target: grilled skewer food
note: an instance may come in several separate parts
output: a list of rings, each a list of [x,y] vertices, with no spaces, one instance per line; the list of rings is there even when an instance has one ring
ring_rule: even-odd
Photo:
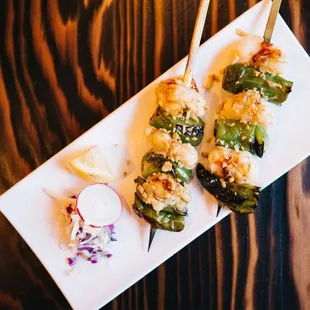
[[[191,199],[190,193],[187,185],[190,181],[192,177],[192,170],[196,165],[198,161],[198,153],[194,147],[200,144],[203,134],[204,124],[201,118],[205,110],[205,102],[203,98],[199,93],[194,82],[189,88],[179,79],[170,79],[160,83],[156,90],[156,97],[158,106],[150,121],[151,127],[146,130],[147,137],[152,149],[143,156],[141,168],[142,177],[138,177],[135,181],[137,185],[136,190],[133,208],[137,215],[141,217],[150,224],[152,228],[173,231],[182,231],[185,223],[184,218],[188,214],[187,206]]]
[[[231,93],[236,94],[249,90],[256,90],[265,98],[270,102],[281,105],[286,100],[288,95],[292,91],[293,82],[287,80],[279,75],[283,73],[283,69],[286,62],[286,58],[282,51],[270,43],[264,42],[263,39],[256,35],[247,35],[239,41],[234,51],[235,58],[232,65],[226,67],[224,74],[223,85],[223,89]]]
[[[237,43],[237,47],[234,51],[234,63],[225,68],[223,81],[222,85],[223,89],[233,94],[230,98],[223,103],[215,119],[214,134],[214,146],[208,156],[208,162],[206,167],[199,163],[196,170],[197,177],[203,187],[218,200],[219,206],[225,205],[233,211],[240,213],[252,213],[258,203],[260,188],[249,184],[255,183],[257,173],[257,165],[252,155],[263,157],[268,139],[266,128],[272,124],[272,115],[268,107],[264,104],[264,100],[280,105],[286,100],[292,88],[293,83],[282,78],[283,66],[286,62],[285,57],[281,50],[266,42],[260,37],[247,35]]]

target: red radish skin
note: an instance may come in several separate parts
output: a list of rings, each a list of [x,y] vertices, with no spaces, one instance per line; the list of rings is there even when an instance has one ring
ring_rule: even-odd
[[[79,216],[84,223],[85,221],[78,208],[77,207],[76,211]],[[109,225],[103,226],[99,226],[91,225],[91,224],[88,226],[95,228],[100,228],[108,226]],[[112,223],[113,224],[116,222]]]
[[[83,217],[79,211],[78,207],[77,209],[76,207],[76,211],[79,216],[84,223],[85,221]],[[96,226],[91,225],[89,226],[94,227],[101,228]]]
[[[120,211],[118,217],[112,221],[104,225],[94,225],[90,223],[86,223],[90,226],[94,228],[100,228],[108,226],[116,223],[119,219],[123,211],[123,201],[121,197],[117,191],[111,187],[104,183],[95,183],[93,184],[88,186],[82,189],[78,195],[77,194],[77,198],[76,211],[79,216],[84,223],[85,221],[85,216],[81,215],[84,213],[80,211],[79,204],[79,199],[82,193],[86,190],[93,186],[100,185],[104,186],[105,187],[110,189],[108,190],[111,190],[117,195],[119,199],[119,203]]]

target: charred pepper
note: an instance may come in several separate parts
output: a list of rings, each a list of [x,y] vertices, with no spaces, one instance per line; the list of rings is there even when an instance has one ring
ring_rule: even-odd
[[[262,158],[267,140],[267,135],[266,131],[263,127],[259,125],[249,124],[245,124],[237,120],[217,119],[215,123],[214,133],[216,145],[223,146],[227,146],[232,149],[234,149],[236,145],[239,149],[247,151]]]
[[[144,156],[142,160],[141,171],[142,169],[142,177],[147,178],[155,173],[162,172],[168,172],[185,183],[189,183],[192,177],[192,170],[181,167],[175,162],[167,158],[160,154],[152,152],[147,152]],[[167,163],[169,163],[171,167],[171,171],[163,171],[163,166]]]
[[[239,63],[228,66],[225,70],[223,82],[222,87],[227,91],[234,94],[249,90],[256,90],[260,92],[262,96],[267,98],[268,101],[280,105],[286,100],[288,95],[292,91],[293,82],[286,80],[279,76],[264,72],[254,67],[243,64],[237,64]]]
[[[203,120],[199,117],[195,115],[195,119],[189,117],[187,120],[186,116],[186,112],[184,112],[184,115],[179,117],[174,117],[166,112],[160,107],[158,107],[151,118],[149,124],[154,127],[158,129],[165,129],[169,132],[171,136],[176,132],[180,138],[183,143],[189,143],[193,146],[198,146],[201,142],[203,137],[204,125]]]
[[[200,163],[197,166],[196,171],[197,177],[202,186],[221,203],[225,205],[234,212],[239,213],[245,214],[253,212],[257,206],[259,200],[260,188],[249,184],[243,184],[231,183],[224,181],[224,187],[219,177],[213,174],[209,171]]]

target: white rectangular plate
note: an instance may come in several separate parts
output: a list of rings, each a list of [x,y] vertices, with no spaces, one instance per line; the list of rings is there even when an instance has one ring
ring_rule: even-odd
[[[161,80],[182,74],[185,67],[186,59],[184,59],[114,112],[1,196],[0,201],[1,210],[28,244],[46,268],[74,309],[97,309],[110,301],[227,215],[230,211],[222,210],[219,217],[215,217],[217,206],[215,200],[206,193],[195,179],[191,185],[192,201],[189,206],[189,216],[186,220],[186,228],[181,233],[159,232],[154,241],[150,253],[146,252],[149,226],[135,215],[131,209],[134,196],[135,186],[133,179],[140,174],[140,161],[146,149],[144,132],[152,113],[156,108],[154,92],[157,83]],[[103,140],[105,145],[120,144],[126,145],[133,161],[134,168],[128,176],[114,184],[127,203],[122,216],[116,226],[116,235],[118,240],[112,248],[113,258],[105,260],[96,265],[81,262],[78,273],[68,276],[65,272],[67,268],[66,257],[68,253],[58,247],[57,223],[53,217],[55,204],[41,189],[46,188],[61,192],[65,190],[75,190],[86,184],[65,169],[65,163],[72,154],[90,146],[100,144]],[[273,106],[275,113],[275,123],[270,132],[270,147],[268,153],[259,162],[259,174],[258,185],[267,186],[310,154],[310,140],[308,136],[310,129],[309,117],[310,113],[310,87],[309,83],[310,61],[307,55],[282,19],[278,17],[273,39],[275,44],[281,47],[287,56],[289,62],[286,68],[285,77],[294,82],[293,91],[282,107]],[[252,8],[201,46],[198,56],[195,78],[198,85],[212,111],[223,95],[218,84],[208,92],[204,91],[202,85],[206,76],[211,73],[216,73],[227,64],[227,46],[236,39],[235,30],[240,28],[248,32],[262,35],[270,7],[270,1],[263,1]],[[118,164],[122,154],[112,159]],[[212,129],[212,124],[206,118],[206,126]]]

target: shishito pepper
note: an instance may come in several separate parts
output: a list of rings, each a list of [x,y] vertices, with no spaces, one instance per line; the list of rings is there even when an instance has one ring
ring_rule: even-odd
[[[171,137],[175,131],[178,135],[183,143],[189,143],[193,146],[198,146],[201,142],[203,137],[204,125],[204,121],[198,116],[195,120],[191,118],[186,119],[186,115],[179,117],[174,117],[166,112],[160,107],[158,107],[151,118],[149,124],[154,127],[158,129],[166,129],[170,133]]]
[[[267,135],[266,131],[263,127],[259,125],[249,124],[244,124],[237,120],[217,119],[215,123],[214,133],[216,145],[225,146],[227,145],[229,148],[234,149],[237,145],[239,149],[247,151],[260,157],[263,157],[264,150],[267,139]]]
[[[281,77],[273,75],[267,72],[263,72],[258,69],[254,67],[243,64],[234,64],[226,67],[224,75],[223,83],[222,88],[231,93],[236,94],[244,91],[256,89],[258,91],[270,102],[277,104],[281,104],[286,100],[288,95],[292,91],[293,82],[288,81]]]
[[[239,184],[226,182],[223,184],[219,177],[213,174],[209,171],[200,163],[197,166],[196,171],[197,177],[202,186],[222,204],[226,205],[230,209],[234,212],[239,213],[245,214],[250,213],[257,207],[259,199],[260,188],[249,184]]]
[[[138,191],[136,191],[135,196],[135,200],[133,205],[133,209],[138,216],[142,218],[147,222],[154,228],[166,230],[171,231],[180,231],[184,229],[185,222],[184,218],[187,214],[187,209],[183,210],[179,210],[173,206],[166,206],[162,211],[156,212],[151,205],[144,202],[143,199]],[[142,185],[146,180],[140,177],[134,180],[137,185]]]
[[[162,168],[166,162],[170,162],[172,169],[168,172],[170,173],[175,177],[179,179],[183,182],[187,183],[191,180],[192,176],[192,170],[181,167],[175,162],[168,159],[162,155],[157,153],[151,152],[147,152],[144,156],[142,160],[141,171],[142,169],[142,177],[147,178],[155,173],[161,172],[165,172],[167,171],[162,171]]]
[[[151,205],[145,204],[136,192],[135,196],[135,200],[133,205],[133,209],[138,216],[142,218],[152,226],[152,228],[165,230],[177,232],[184,230],[185,223],[184,216],[174,213],[163,211],[157,212],[153,209]]]

